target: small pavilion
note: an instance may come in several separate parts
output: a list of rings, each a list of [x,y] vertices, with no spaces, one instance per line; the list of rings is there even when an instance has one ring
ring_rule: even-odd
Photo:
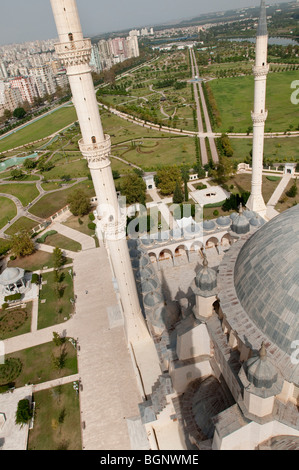
[[[18,293],[24,293],[27,287],[26,283],[25,274],[25,270],[21,268],[13,267],[11,268],[6,268],[0,276],[0,284],[2,291],[1,293],[4,295],[12,295]]]

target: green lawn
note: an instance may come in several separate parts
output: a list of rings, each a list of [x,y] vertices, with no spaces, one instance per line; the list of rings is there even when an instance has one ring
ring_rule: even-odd
[[[82,248],[81,244],[73,240],[58,233],[57,234],[51,235],[46,238],[45,244],[49,245],[53,247],[58,247],[63,250],[67,250],[71,251],[78,252],[82,250]]]
[[[129,143],[114,149],[114,155],[118,156],[138,166],[147,171],[151,171],[161,166],[170,165],[193,164],[196,160],[195,147],[194,138],[186,137],[170,137],[157,139],[142,139],[138,140],[136,146],[134,147]]]
[[[299,161],[299,137],[286,137],[284,138],[266,138],[264,146],[264,157],[266,160],[270,160],[274,163],[285,162],[290,162]],[[244,162],[245,158],[248,158],[251,150],[252,150],[252,139],[230,139],[234,152],[233,159],[239,162]]]
[[[95,196],[95,192],[93,186],[92,180],[87,180],[67,189],[48,194],[42,197],[35,205],[31,207],[30,212],[34,215],[46,219],[67,205],[68,195],[80,188],[85,189],[87,194],[91,197]]]
[[[11,220],[17,215],[17,210],[16,206],[13,201],[5,197],[0,197],[0,228],[2,228]]]
[[[245,191],[251,191],[251,174],[239,174],[232,177],[227,183],[229,189],[234,184],[234,189],[229,190],[233,193],[241,193]],[[263,197],[266,205],[279,183],[280,179],[276,181],[272,181],[268,180],[266,176],[263,176],[263,180],[262,191]]]
[[[18,307],[14,309],[5,311],[0,309],[0,340],[2,340],[21,335],[31,332],[31,330],[32,302],[27,303],[25,308],[20,308]]]
[[[46,137],[56,132],[77,120],[77,116],[74,107],[64,107],[32,124],[0,141],[0,152],[4,152],[10,149],[15,148]]]
[[[5,232],[8,235],[14,235],[14,234],[19,232],[24,229],[27,231],[31,230],[39,224],[35,221],[26,217],[20,217],[17,221],[8,228]]]
[[[6,355],[6,358],[19,358],[22,363],[22,369],[20,375],[14,380],[16,388],[22,387],[26,384],[37,384],[60,378],[66,376],[72,375],[78,373],[77,358],[76,350],[68,340],[65,345],[67,356],[66,355],[65,367],[61,370],[54,369],[51,358],[53,354],[58,357],[60,350],[52,341],[50,342]]]
[[[46,273],[42,275],[42,281],[46,281],[47,283],[43,285],[40,292],[38,322],[38,329],[40,329],[64,322],[66,317],[68,320],[73,311],[73,306],[69,299],[74,299],[73,280],[68,268],[63,270],[59,271],[60,281],[59,283],[56,282],[54,272]],[[58,284],[61,289],[60,294],[57,292],[56,288]],[[45,303],[41,302],[46,299]]]
[[[8,267],[17,267],[25,269],[26,271],[33,272],[44,269],[44,267],[53,268],[54,262],[53,254],[39,250],[33,254],[29,256],[22,258],[18,258],[15,260],[8,262]],[[65,264],[69,264],[73,261],[68,257]]]
[[[28,450],[82,450],[81,433],[80,406],[78,392],[75,391],[72,383],[36,393],[34,393],[35,409],[35,417],[33,429],[29,431]]]
[[[11,183],[9,184],[0,184],[0,192],[3,193],[11,194],[19,199],[23,206],[26,206],[36,198],[39,194],[39,192],[35,184],[26,183],[22,184],[15,183]]]
[[[221,128],[216,130],[226,132],[232,125],[234,128],[234,132],[246,132],[249,126],[252,126],[251,113],[253,109],[254,89],[254,80],[253,76],[229,78],[215,80],[209,82],[218,106],[222,120]],[[291,125],[295,129],[298,125],[298,110],[296,106],[291,103],[291,83],[298,79],[298,71],[289,71],[291,72],[272,73],[268,74],[267,87],[266,107],[269,112],[265,130],[275,132],[279,131],[284,132]]]

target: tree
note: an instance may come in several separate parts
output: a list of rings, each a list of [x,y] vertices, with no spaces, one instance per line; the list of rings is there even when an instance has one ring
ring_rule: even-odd
[[[4,112],[4,117],[6,121],[11,119],[12,117],[12,113],[9,109],[5,109]]]
[[[25,109],[21,107],[17,108],[16,108],[13,113],[13,116],[18,119],[23,119],[25,117],[26,113]]]
[[[181,204],[183,202],[184,198],[183,192],[182,191],[181,186],[179,182],[176,182],[176,184],[173,197],[173,203],[176,204]]]
[[[16,180],[17,179],[21,179],[24,175],[22,171],[23,170],[17,169],[15,169],[11,171],[11,175],[12,179]]]
[[[23,165],[26,170],[30,170],[35,168],[37,164],[33,159],[29,159],[25,160]]]
[[[18,406],[16,412],[15,423],[21,426],[28,424],[28,422],[32,419],[33,413],[28,399],[23,399],[18,402]]]
[[[226,183],[229,179],[235,172],[234,166],[230,159],[226,157],[222,156],[220,156],[218,165],[217,165],[216,169],[212,170],[211,171],[211,175],[214,180],[219,184],[221,185]]]
[[[296,179],[291,187],[286,193],[286,194],[288,197],[292,197],[293,198],[297,196],[298,191],[297,182],[297,177]]]
[[[180,184],[181,182],[181,173],[180,169],[176,166],[165,166],[157,171],[157,176],[158,188],[159,188],[162,195],[168,195],[173,194],[176,186],[176,183]]]
[[[55,248],[53,251],[53,263],[54,267],[56,270],[60,268],[65,262],[65,258],[62,251],[59,247],[55,247]]]
[[[35,247],[34,243],[31,238],[29,232],[25,230],[23,230],[11,236],[11,249],[14,255],[19,257],[23,257],[31,255],[35,251]]]
[[[57,332],[53,332],[53,344],[54,342],[55,346],[60,347],[66,343],[66,337],[62,336],[60,336]]]
[[[140,176],[135,173],[133,173],[124,177],[121,188],[122,195],[126,197],[127,204],[133,204],[138,202],[145,205],[146,191],[146,185],[144,181]]]
[[[67,202],[73,215],[81,217],[82,216],[86,215],[90,212],[91,208],[90,199],[84,190],[80,189],[78,189],[70,194],[68,198]]]

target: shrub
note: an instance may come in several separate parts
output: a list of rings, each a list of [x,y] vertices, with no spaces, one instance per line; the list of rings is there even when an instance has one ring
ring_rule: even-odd
[[[32,275],[31,283],[32,282],[34,284],[39,284],[39,275],[35,273]]]
[[[91,221],[88,225],[88,228],[91,230],[95,230],[96,228],[96,224],[92,222]]]
[[[217,210],[216,209],[213,213],[214,216],[217,217],[219,216],[219,211]]]
[[[22,426],[28,423],[31,419],[33,415],[33,411],[32,411],[30,403],[28,399],[24,399],[19,401],[17,410],[16,415],[15,423],[18,424]]]
[[[57,231],[53,230],[47,232],[35,241],[37,241],[37,243],[44,243],[49,236],[57,234]]]
[[[13,301],[16,300],[20,300],[22,296],[22,294],[21,293],[17,293],[12,295],[7,296],[4,298],[5,302]]]
[[[89,219],[92,221],[96,220],[95,219],[95,217],[93,213],[90,213],[89,215]]]

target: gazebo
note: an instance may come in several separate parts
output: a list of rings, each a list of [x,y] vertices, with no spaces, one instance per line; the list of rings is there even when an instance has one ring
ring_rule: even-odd
[[[12,268],[6,268],[0,276],[0,286],[2,286],[2,295],[12,295],[18,293],[22,293],[26,290],[25,270],[21,268],[14,267]]]

